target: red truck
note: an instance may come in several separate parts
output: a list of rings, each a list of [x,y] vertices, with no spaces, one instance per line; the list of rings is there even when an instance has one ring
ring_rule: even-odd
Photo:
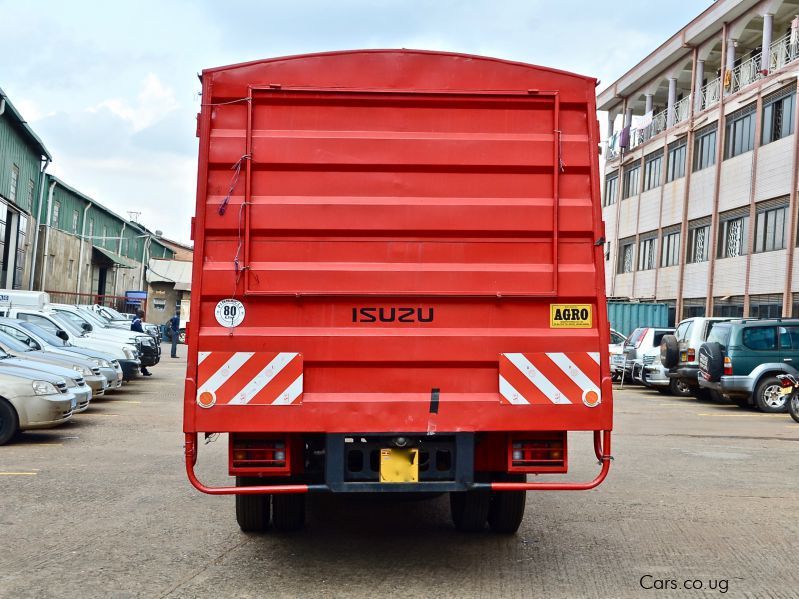
[[[598,187],[598,138],[594,79],[544,67],[464,54],[407,50],[368,50],[314,54],[271,59],[205,70],[202,74],[202,108],[198,117],[199,163],[188,363],[184,404],[185,459],[188,477],[196,488],[208,494],[235,494],[237,523],[246,531],[297,529],[305,522],[305,494],[312,492],[450,492],[452,518],[457,529],[515,532],[523,519],[526,490],[589,490],[602,482],[609,471],[613,396],[607,354],[609,334],[604,287],[604,243]],[[528,481],[528,475],[567,473],[567,431],[591,431],[600,471],[592,482]],[[229,472],[236,486],[207,487],[195,475],[199,434],[227,433]]]

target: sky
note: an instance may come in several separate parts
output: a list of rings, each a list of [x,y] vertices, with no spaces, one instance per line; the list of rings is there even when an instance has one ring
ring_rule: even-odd
[[[138,211],[137,221],[177,241],[188,242],[190,217],[194,214],[197,150],[195,127],[200,87],[197,75],[204,68],[270,57],[318,51],[360,48],[411,48],[454,51],[491,56],[554,67],[600,78],[602,90],[712,3],[708,0],[676,0],[666,8],[637,0],[468,0],[373,0],[211,1],[112,2],[0,0],[3,25],[0,37],[0,85],[55,158],[48,171],[123,216]]]

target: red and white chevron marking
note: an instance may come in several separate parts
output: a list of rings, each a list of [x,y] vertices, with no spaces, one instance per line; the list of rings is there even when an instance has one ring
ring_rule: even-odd
[[[286,352],[235,352],[214,351],[198,353],[198,375],[197,402],[200,407],[209,408],[217,404],[236,405],[288,405],[301,403],[303,391],[303,360],[301,354]]]
[[[597,407],[601,402],[599,354],[595,352],[570,352],[566,353],[509,353],[501,354],[499,364],[499,387],[501,402],[516,405],[538,404],[543,405],[566,405],[582,403],[589,407]]]

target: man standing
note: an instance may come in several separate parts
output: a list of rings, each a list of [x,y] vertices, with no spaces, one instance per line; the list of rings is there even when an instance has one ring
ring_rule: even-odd
[[[144,316],[144,311],[140,309],[136,311],[136,316],[132,322],[130,328],[131,331],[137,332],[141,333],[146,334],[143,328],[142,320]],[[142,376],[150,376],[153,374],[148,371],[146,367],[142,365],[141,370]]]
[[[169,325],[171,333],[171,358],[178,358],[177,351],[177,347],[179,334],[180,322],[180,312],[176,311],[175,315],[169,320]]]

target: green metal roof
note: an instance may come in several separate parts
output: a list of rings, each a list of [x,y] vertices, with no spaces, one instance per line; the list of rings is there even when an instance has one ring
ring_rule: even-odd
[[[5,99],[5,111],[12,115],[28,138],[30,143],[44,156],[49,160],[52,160],[52,156],[46,148],[41,140],[22,116],[10,100],[4,91],[0,87],[0,102]]]
[[[101,247],[93,246],[93,250],[98,252],[114,263],[124,268],[136,268],[138,265],[128,258]]]

